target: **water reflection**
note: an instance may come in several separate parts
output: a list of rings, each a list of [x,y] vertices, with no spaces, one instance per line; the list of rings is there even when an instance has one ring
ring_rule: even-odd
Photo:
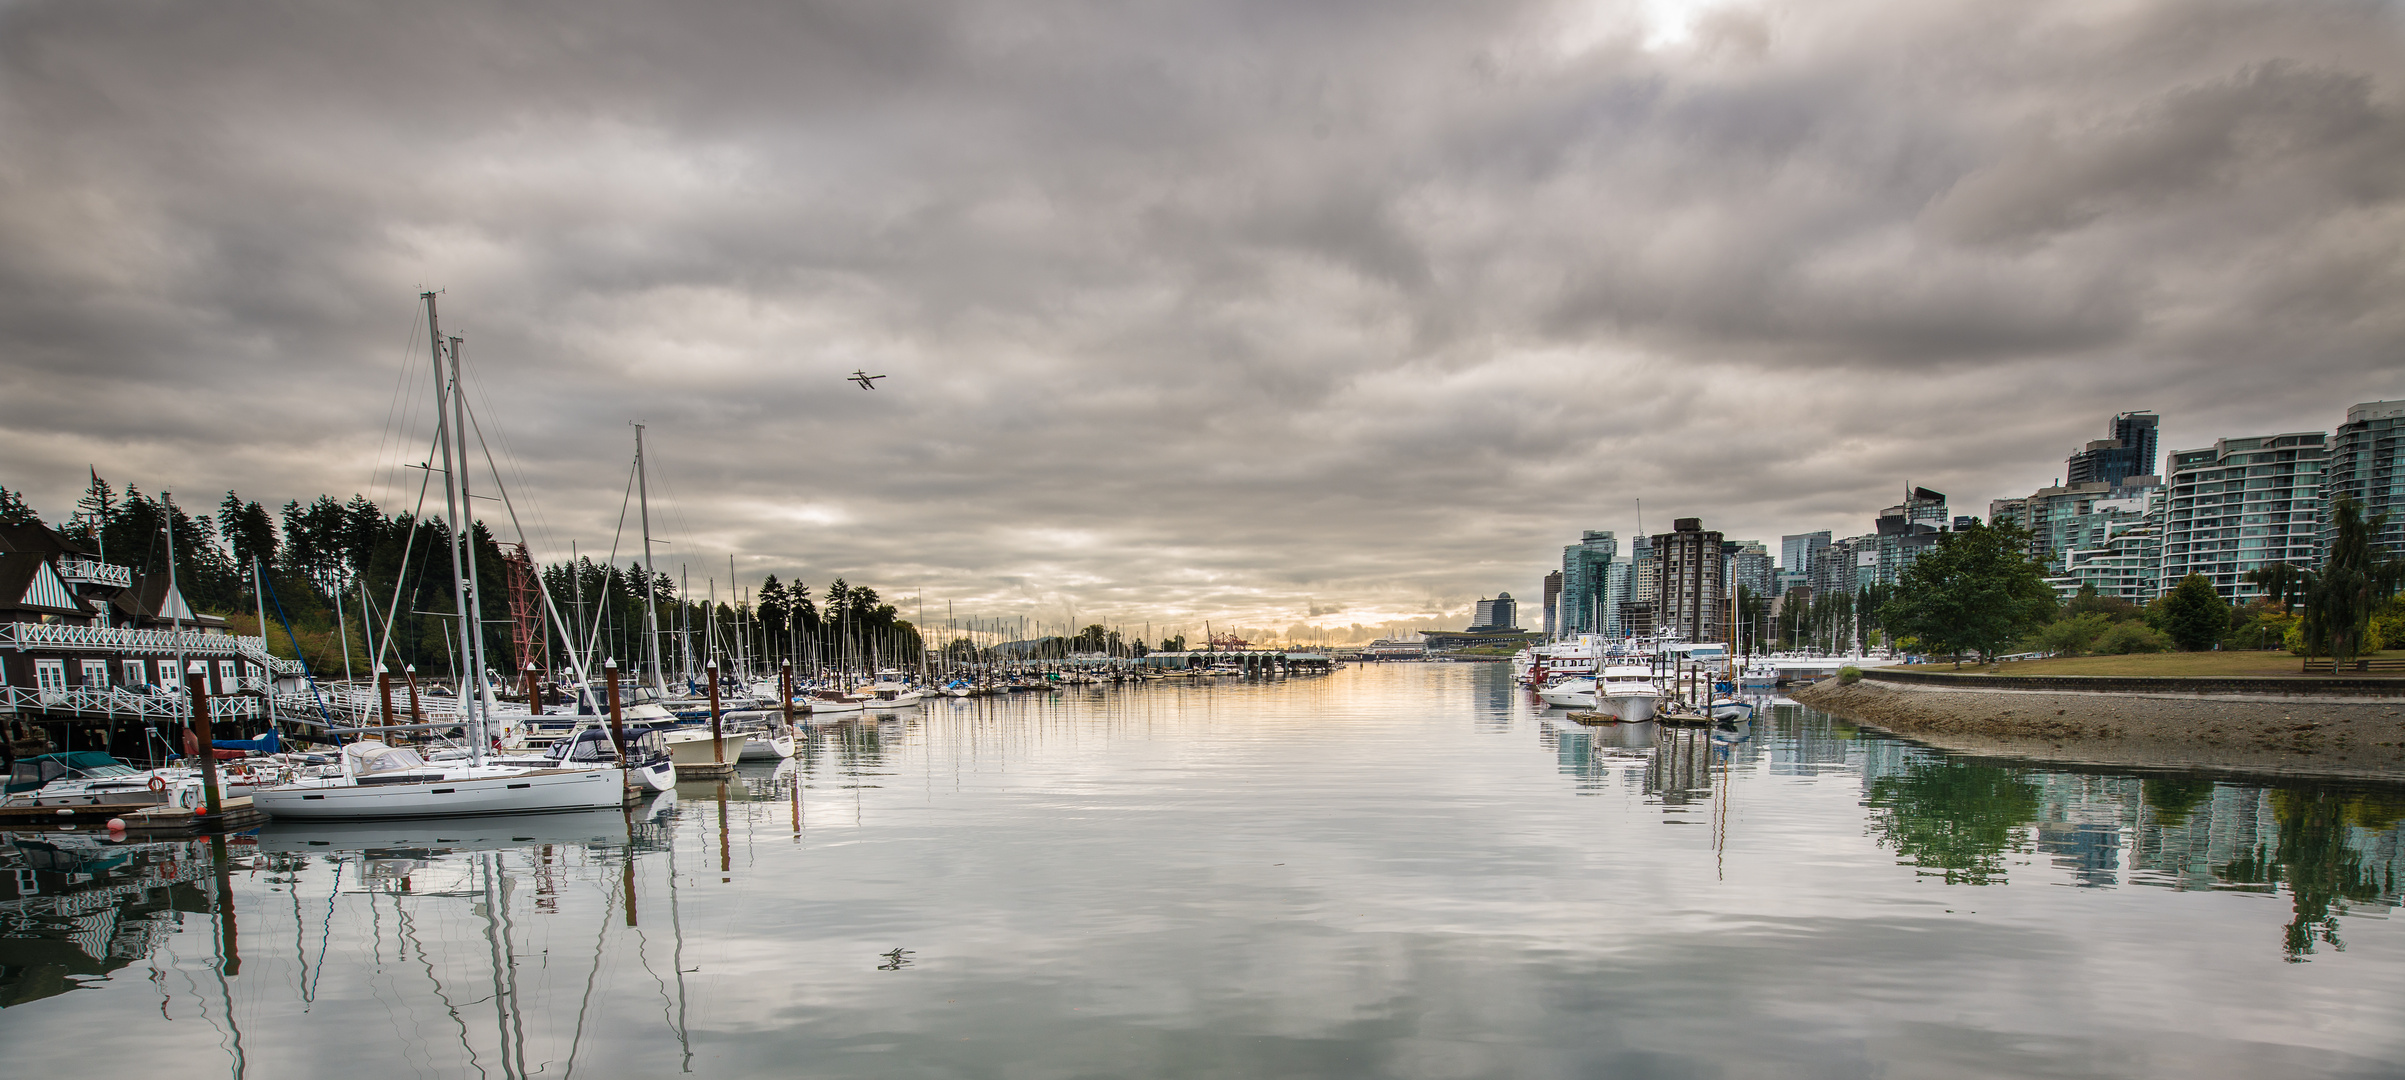
[[[1894,771],[1868,779],[1864,804],[1873,810],[1869,827],[1882,846],[1891,848],[1924,872],[1938,874],[1949,884],[2000,884],[2007,880],[2003,856],[2008,851],[2025,850],[2031,839],[2024,832],[2041,811],[2042,789],[2018,771],[1939,757],[1910,760]]]
[[[2405,790],[2367,787],[2360,782],[2289,779],[2249,782],[2197,773],[2078,771],[1949,755],[1871,732],[1790,703],[1769,708],[1742,734],[1725,730],[1709,745],[1701,729],[1661,729],[1653,724],[1571,728],[1540,718],[1538,739],[1555,752],[1559,769],[1585,795],[1629,785],[1674,811],[1697,804],[1750,771],[1766,776],[1859,778],[1867,834],[1917,874],[1955,885],[2009,885],[2013,867],[2043,856],[2049,882],[2087,889],[2142,885],[2182,890],[2252,891],[2287,895],[2293,916],[2281,933],[2281,953],[2292,962],[2344,946],[2341,917],[2359,909],[2384,910],[2399,906],[2398,870],[2405,851]]]
[[[632,812],[412,825],[271,828],[232,844],[121,844],[78,834],[16,834],[0,850],[0,1034],[28,1075],[86,1067],[288,1075],[1093,1075],[2386,1075],[2405,1059],[2405,941],[2376,917],[2397,904],[2400,802],[2386,789],[1951,758],[1786,705],[1739,729],[1589,728],[1545,717],[1482,671],[1399,665],[1322,680],[971,699],[810,729],[791,761],[741,764],[729,780],[687,784]]]
[[[0,850],[0,1008],[14,1007],[75,990],[154,955],[188,915],[213,916],[212,867],[201,844],[122,846],[88,833],[64,832],[6,835]]]

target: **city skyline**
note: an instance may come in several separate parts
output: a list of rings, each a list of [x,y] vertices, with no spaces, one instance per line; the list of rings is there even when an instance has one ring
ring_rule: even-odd
[[[657,530],[693,577],[848,579],[985,618],[1239,626],[1460,625],[1480,595],[1532,596],[1582,530],[1658,534],[1688,516],[1733,539],[1858,535],[1910,485],[1944,491],[1959,514],[2051,484],[2117,412],[2158,412],[2161,455],[2230,437],[2336,429],[2353,403],[2403,398],[2404,52],[2395,9],[2332,4],[1931,6],[1579,5],[1040,14],[953,7],[283,8],[238,3],[125,18],[115,4],[28,4],[0,13],[2,232],[0,481],[60,521],[91,468],[206,511],[229,489],[266,502],[358,493],[406,511],[426,432],[417,290],[437,287],[544,561],[608,550],[638,419],[647,423]]]

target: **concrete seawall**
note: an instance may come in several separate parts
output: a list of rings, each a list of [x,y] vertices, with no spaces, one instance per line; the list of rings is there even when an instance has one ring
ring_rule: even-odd
[[[1852,721],[1902,734],[1937,747],[1969,753],[2120,766],[2224,768],[2260,772],[2358,776],[2405,781],[2405,686],[2332,688],[2337,693],[2314,693],[2260,685],[2291,680],[2096,680],[2149,684],[2145,689],[2107,690],[2065,678],[2027,679],[1911,672],[1866,673],[1865,679],[1848,687],[1831,678],[1791,692],[1795,700]],[[2322,685],[2384,680],[2305,680]],[[1908,676],[1947,675],[1939,680]]]
[[[1919,671],[1874,668],[1864,671],[1864,679],[1919,688],[2072,692],[2175,697],[2301,700],[2405,700],[2405,679],[2367,677],[2263,676],[2201,677],[2040,676],[2008,676],[1963,672]]]

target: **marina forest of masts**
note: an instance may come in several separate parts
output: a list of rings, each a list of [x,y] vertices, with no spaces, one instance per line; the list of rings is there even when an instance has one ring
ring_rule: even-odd
[[[385,512],[366,497],[287,502],[275,511],[228,491],[210,512],[170,495],[117,489],[95,474],[75,511],[55,526],[71,538],[99,549],[104,560],[145,574],[166,571],[171,554],[182,594],[195,609],[224,615],[242,632],[264,612],[265,636],[277,654],[299,657],[321,676],[365,677],[379,662],[398,672],[405,664],[427,677],[452,678],[460,671],[457,613],[446,550],[451,531],[440,516]],[[587,671],[614,657],[630,672],[654,655],[644,631],[656,625],[662,679],[695,678],[713,660],[724,670],[768,673],[785,661],[817,677],[919,667],[930,660],[914,610],[910,618],[873,588],[836,579],[821,590],[773,576],[739,586],[700,567],[653,565],[625,553],[538,565],[520,545],[498,543],[480,520],[471,527],[488,665],[504,672],[568,670],[576,659]],[[955,666],[1074,653],[1142,651],[1141,643],[1097,625],[1032,640],[1025,620],[940,616],[943,647],[932,659]],[[0,524],[44,522],[43,515],[0,486]],[[556,620],[543,611],[546,592]]]

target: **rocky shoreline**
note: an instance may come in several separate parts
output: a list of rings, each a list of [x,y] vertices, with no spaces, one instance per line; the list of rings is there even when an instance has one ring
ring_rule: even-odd
[[[2053,691],[1940,689],[1864,680],[1848,686],[1829,679],[1790,692],[1796,701],[1858,723],[1890,731],[1942,749],[1980,755],[2113,766],[2199,768],[2405,780],[2405,699],[2331,701]]]

